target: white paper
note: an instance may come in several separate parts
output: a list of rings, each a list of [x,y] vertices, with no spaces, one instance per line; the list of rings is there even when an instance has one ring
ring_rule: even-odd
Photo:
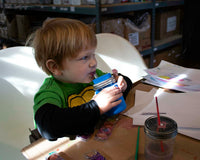
[[[128,36],[130,42],[135,46],[139,45],[139,33],[137,32],[133,33],[129,33]]]
[[[149,92],[142,91],[138,90],[136,90],[135,95],[135,103],[134,107],[130,107],[132,108],[130,109],[125,113],[124,114],[128,116],[132,116],[131,115],[140,111],[149,104],[150,101],[151,103],[152,99],[152,95],[154,95],[155,94],[157,90],[155,88],[153,89]],[[145,99],[143,95],[145,94]]]
[[[178,132],[185,135],[195,138],[200,140],[200,115],[199,117],[200,109],[200,92],[177,93],[170,93],[164,92],[158,96],[158,100],[159,110],[160,116],[166,116],[176,121],[178,126]],[[154,96],[156,92],[155,89],[154,89],[149,92],[140,91],[136,91],[135,104],[130,110],[125,113],[125,115],[126,115],[133,118],[133,124],[136,125],[144,125],[145,120],[149,117],[154,115],[156,116],[157,115],[156,104]]]
[[[167,18],[167,32],[170,32],[175,30],[176,28],[176,24],[177,20],[176,16],[172,16],[172,17]]]

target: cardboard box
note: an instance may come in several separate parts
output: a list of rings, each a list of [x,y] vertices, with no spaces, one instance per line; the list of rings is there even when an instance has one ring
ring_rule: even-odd
[[[174,10],[161,11],[156,13],[155,30],[155,39],[157,40],[161,40],[169,37],[179,33],[180,31],[180,9],[172,9]]]
[[[136,26],[131,20],[122,18],[109,19],[101,21],[102,29],[101,33],[111,33],[116,34],[127,39],[130,42],[140,51],[143,51],[151,48],[151,16],[147,13],[144,14],[148,17],[144,18],[144,22],[139,26]],[[93,28],[94,31],[96,31],[96,24],[90,24],[89,26]]]
[[[124,37],[132,43],[139,51],[143,51],[151,48],[151,16],[148,14],[146,14],[147,18],[146,17],[140,26],[135,25],[131,20],[127,19],[126,18],[124,25],[125,23]]]
[[[23,41],[25,41],[27,38],[29,34],[31,29],[30,28],[30,23],[29,19],[27,15],[16,15],[17,26],[18,30],[18,40]]]
[[[10,16],[7,16],[6,22],[7,26],[8,34],[8,38],[10,38],[17,39],[18,35],[18,31],[17,27],[16,16],[14,15]]]
[[[52,4],[51,0],[39,0],[39,4]]]
[[[64,5],[68,5],[71,4],[71,0],[62,0],[62,4]]]
[[[8,31],[7,27],[1,27],[0,30],[0,38],[6,38],[7,40],[8,36]]]
[[[123,19],[121,18],[116,18],[118,19],[114,19],[106,20],[102,21],[102,33],[113,33],[118,35],[124,37],[124,26]]]
[[[161,60],[164,60],[172,63],[177,64],[181,63],[181,51],[182,53],[181,48],[181,47],[182,46],[178,45],[176,46],[175,46],[169,49],[158,52],[157,51],[154,55],[154,67],[158,66],[160,64]]]
[[[114,4],[121,3],[121,0],[101,0],[101,4]],[[95,5],[96,1],[95,3],[95,0],[87,0],[87,4],[90,4]]]
[[[124,19],[122,18],[117,18],[115,19],[109,19],[101,21],[101,32],[104,33],[111,33],[116,34],[120,36],[124,37]],[[88,25],[96,32],[96,24],[94,23]]]
[[[70,0],[70,2],[69,3],[73,5],[82,5],[87,4],[87,1],[85,0]]]
[[[53,0],[53,4],[57,5],[61,5],[62,4],[62,0]]]

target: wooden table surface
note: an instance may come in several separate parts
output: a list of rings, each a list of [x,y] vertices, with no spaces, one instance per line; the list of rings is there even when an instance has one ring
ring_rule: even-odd
[[[38,159],[44,160],[51,151],[57,151],[64,159],[68,160],[82,160],[86,159],[85,156],[88,153],[95,150],[99,152],[106,157],[106,160],[134,160],[136,148],[138,126],[132,126],[133,119],[130,118],[123,115],[119,115],[116,120],[116,123],[113,129],[111,134],[107,140],[102,141],[96,140],[95,135],[96,131],[90,138],[85,141],[78,139],[74,140],[70,140],[67,138],[63,138],[55,142],[50,142],[44,139],[41,139],[28,146],[24,147],[21,151],[26,158],[32,160]],[[173,160],[200,160],[200,141],[190,138],[180,134],[177,134],[175,141],[175,146],[174,151]],[[154,87],[140,83],[136,84],[130,92],[126,100],[127,106],[126,110],[134,106],[135,90],[149,91]],[[145,136],[143,127],[140,127],[139,152],[138,150],[138,160],[144,160],[144,152]]]

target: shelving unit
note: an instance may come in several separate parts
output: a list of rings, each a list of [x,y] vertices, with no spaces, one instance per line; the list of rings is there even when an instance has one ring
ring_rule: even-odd
[[[61,5],[28,5],[4,4],[1,5],[4,9],[5,14],[26,14],[34,12],[53,13],[59,13],[67,15],[67,14],[72,15],[83,15],[94,16],[96,21],[96,29],[97,33],[101,33],[101,20],[103,16],[110,15],[120,14],[123,13],[144,10],[149,10],[151,13],[151,49],[145,50],[141,52],[141,56],[145,56],[149,55],[150,57],[150,66],[148,67],[153,67],[154,52],[158,51],[182,42],[182,36],[180,35],[175,35],[169,38],[162,40],[155,40],[155,23],[156,9],[162,8],[165,7],[172,7],[184,5],[184,0],[164,1],[160,1],[152,0],[152,2],[131,2],[116,4],[110,4],[102,5],[100,4],[100,0],[96,0],[96,4],[94,5]]]

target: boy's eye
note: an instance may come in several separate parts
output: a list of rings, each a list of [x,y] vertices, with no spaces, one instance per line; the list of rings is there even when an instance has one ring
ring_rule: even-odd
[[[89,56],[85,56],[81,58],[79,59],[81,60],[86,60],[90,57]]]

